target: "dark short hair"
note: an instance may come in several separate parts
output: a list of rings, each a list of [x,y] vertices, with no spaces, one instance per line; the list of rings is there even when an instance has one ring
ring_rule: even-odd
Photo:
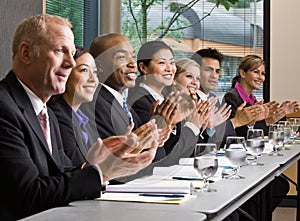
[[[224,59],[224,58],[223,54],[216,49],[214,48],[204,48],[206,49],[201,49],[197,51],[192,55],[191,59],[195,60],[199,65],[202,65],[202,59],[205,58],[210,58],[218,60],[220,64],[221,66],[221,64]]]

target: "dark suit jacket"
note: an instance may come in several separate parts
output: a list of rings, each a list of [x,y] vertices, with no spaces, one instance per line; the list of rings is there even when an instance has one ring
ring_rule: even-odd
[[[224,145],[226,141],[227,136],[236,136],[236,133],[234,128],[230,120],[230,118],[223,123],[214,128],[215,130],[214,136],[210,137],[206,134],[205,135],[205,142],[210,143],[216,143],[218,148],[219,146],[221,149]],[[215,93],[209,92],[209,96],[207,97],[216,97]],[[219,99],[216,104],[216,107],[220,108],[221,106]]]
[[[129,90],[129,94],[128,101],[134,110],[139,116],[142,122],[144,123],[150,120],[151,118],[151,112],[152,106],[155,101],[153,97],[145,88],[141,87],[139,85]],[[159,148],[156,155],[154,161],[158,161],[162,159],[167,155],[171,153],[174,149],[179,148],[178,146],[177,146],[181,136],[182,136],[181,132],[182,126],[183,126],[185,121],[181,122],[179,122],[176,126],[176,134],[172,133],[171,133],[169,138],[165,143],[163,147],[164,148]],[[177,159],[182,157],[184,157],[179,155],[178,154]],[[185,148],[181,146],[180,146],[180,148]]]
[[[129,89],[128,102],[131,106],[132,108],[139,117],[141,121],[143,124],[147,122],[151,119],[151,112],[152,106],[155,101],[155,100],[153,97],[146,89],[139,86],[136,86],[136,87]]]
[[[224,100],[226,103],[231,105],[231,108],[232,110],[230,118],[232,118],[235,116],[237,108],[244,102],[235,88],[231,89],[224,95]],[[256,128],[263,129],[266,136],[268,135],[268,127],[265,122],[265,120],[263,120],[255,123],[254,128]],[[248,129],[247,125],[244,125],[244,126],[236,128],[235,129],[237,135],[246,137]],[[251,106],[248,102],[245,107],[250,106]]]
[[[94,98],[93,102],[87,103],[82,105],[80,109],[88,116],[91,122],[94,122],[97,128],[99,135],[102,139],[115,135],[124,135],[129,124],[129,120],[127,115],[123,108],[111,93],[104,87],[100,85],[97,90]],[[130,110],[133,118],[135,128],[138,128],[141,124],[139,118],[134,111]]]
[[[58,120],[65,153],[69,158],[75,166],[79,166],[83,164],[86,160],[85,159],[88,149],[93,145],[97,138],[97,133],[93,130],[88,122],[85,127],[85,130],[88,136],[88,143],[85,142],[80,126],[73,113],[72,109],[61,96],[55,102],[50,104],[49,106],[54,112]]]
[[[62,141],[60,137],[60,132],[58,122],[53,112],[48,110],[50,121],[51,137],[53,153],[49,153],[41,127],[32,105],[25,91],[17,79],[12,70],[0,84],[0,167],[2,171],[1,176],[0,188],[1,196],[0,206],[2,213],[15,219],[20,218],[54,207],[65,205],[72,201],[98,197],[101,191],[98,171],[91,167],[85,169],[70,171],[73,167],[70,161],[64,154]]]

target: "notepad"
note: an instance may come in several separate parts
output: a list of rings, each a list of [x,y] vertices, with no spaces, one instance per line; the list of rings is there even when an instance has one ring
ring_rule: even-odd
[[[172,197],[160,197],[154,196],[156,197],[148,196],[141,196],[140,194],[136,193],[109,193],[105,192],[107,193],[102,194],[101,198],[96,198],[96,200],[107,201],[129,202],[148,203],[170,204],[180,204],[186,201],[194,198],[197,197],[196,195],[184,194],[184,197],[180,197],[176,198]]]

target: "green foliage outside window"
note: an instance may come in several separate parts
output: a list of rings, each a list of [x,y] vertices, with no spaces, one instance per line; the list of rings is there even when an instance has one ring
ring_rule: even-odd
[[[58,15],[69,19],[73,26],[72,30],[74,34],[75,38],[75,45],[83,45],[83,1],[85,0],[63,0],[65,1],[57,0],[47,0],[46,3],[46,13],[56,15]]]

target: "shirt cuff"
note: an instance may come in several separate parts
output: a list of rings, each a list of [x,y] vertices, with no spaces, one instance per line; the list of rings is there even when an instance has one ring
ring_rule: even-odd
[[[190,122],[185,122],[184,127],[187,127],[191,129],[195,135],[196,136],[198,136],[200,132],[200,129],[194,124]]]
[[[206,129],[206,133],[207,133],[209,137],[211,137],[215,134],[216,130],[213,128],[211,128],[207,127]]]
[[[101,191],[103,193],[105,192],[106,188],[106,187],[109,183],[109,181],[103,182],[103,174],[101,169],[99,165],[95,164],[93,166],[98,172],[100,177]]]

